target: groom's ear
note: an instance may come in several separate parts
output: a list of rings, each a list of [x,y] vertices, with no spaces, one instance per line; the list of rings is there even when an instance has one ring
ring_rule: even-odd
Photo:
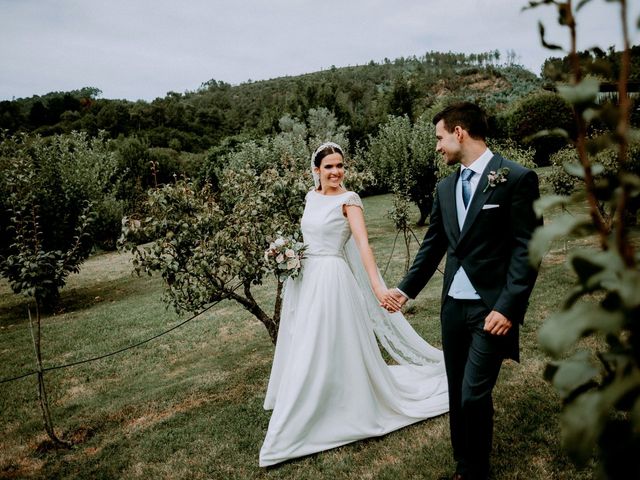
[[[467,134],[467,132],[460,126],[458,125],[454,127],[453,135],[454,134],[455,135],[457,140],[461,143],[464,138],[465,134]]]

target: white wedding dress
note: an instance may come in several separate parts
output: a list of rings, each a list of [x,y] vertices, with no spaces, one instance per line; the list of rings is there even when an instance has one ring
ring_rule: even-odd
[[[268,429],[259,457],[259,466],[266,466],[336,447],[365,438],[379,436],[422,420],[448,412],[447,382],[442,352],[425,342],[413,329],[401,313],[390,314],[381,308],[372,290],[357,249],[352,239],[348,221],[343,214],[343,205],[363,205],[355,192],[329,196],[312,191],[307,194],[301,225],[306,251],[300,276],[286,281],[279,332],[264,408],[273,410]],[[385,363],[375,337],[398,364],[390,366]]]

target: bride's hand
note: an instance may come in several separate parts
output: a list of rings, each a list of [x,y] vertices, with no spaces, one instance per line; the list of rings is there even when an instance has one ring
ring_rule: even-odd
[[[386,299],[389,293],[389,290],[383,287],[374,287],[374,293],[379,302],[380,306],[383,308],[388,309],[388,306],[386,304]]]
[[[380,288],[375,291],[377,297],[380,303],[380,306],[385,309],[392,313],[399,311],[404,303],[406,299],[398,292],[393,289]]]

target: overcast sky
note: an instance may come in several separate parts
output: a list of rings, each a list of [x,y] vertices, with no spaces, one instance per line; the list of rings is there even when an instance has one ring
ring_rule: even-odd
[[[405,56],[419,56],[428,51],[480,52],[499,49],[505,58],[507,50],[515,50],[519,62],[538,75],[544,58],[558,54],[541,48],[537,31],[537,20],[543,20],[548,29],[548,40],[568,46],[567,33],[555,26],[555,10],[550,6],[522,12],[523,0],[0,0],[0,100],[40,95],[53,91],[66,91],[89,86],[101,89],[104,98],[151,99],[164,96],[169,91],[182,92],[194,90],[209,79],[221,80],[232,84],[311,72],[329,68],[360,64]],[[595,43],[604,48],[621,45],[617,3],[594,0],[579,12],[580,31],[588,34],[589,42],[580,42],[580,48],[590,47]],[[640,13],[640,1],[630,0],[632,43],[640,43],[635,21]]]

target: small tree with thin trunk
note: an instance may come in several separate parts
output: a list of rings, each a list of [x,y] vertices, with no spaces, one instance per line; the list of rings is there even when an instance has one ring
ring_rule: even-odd
[[[7,202],[10,218],[7,232],[11,242],[7,251],[7,256],[0,258],[2,273],[9,279],[12,289],[32,299],[32,304],[27,307],[27,312],[36,361],[38,385],[38,398],[43,420],[45,431],[55,446],[67,446],[55,432],[45,383],[42,353],[42,335],[41,331],[43,307],[50,297],[51,291],[58,292],[64,285],[68,274],[79,271],[79,266],[86,257],[87,251],[88,228],[91,222],[91,204],[86,204],[76,222],[75,235],[66,250],[53,250],[47,249],[43,240],[45,235],[40,220],[39,212],[40,208],[33,188],[37,181],[37,171],[27,158],[14,158],[11,167],[5,170],[6,176],[3,189],[8,193]]]
[[[253,288],[263,283],[266,271],[264,252],[276,234],[292,235],[296,230],[308,184],[305,178],[290,171],[281,163],[278,169],[267,169],[257,177],[251,169],[228,170],[223,173],[220,193],[215,194],[207,183],[200,189],[190,180],[184,179],[149,192],[146,207],[149,216],[141,219],[130,217],[123,220],[122,248],[134,253],[134,265],[137,273],[161,273],[166,285],[165,298],[178,312],[185,311],[196,312],[212,302],[227,298],[239,303],[265,326],[272,341],[276,341],[280,315],[282,282],[278,280],[273,313],[269,313],[254,297]],[[151,244],[137,246],[138,238],[156,238]]]
[[[103,229],[110,230],[109,226],[114,216],[121,218],[120,204],[115,198],[117,161],[103,135],[91,139],[84,133],[74,132],[68,135],[58,135],[45,139],[39,136],[20,135],[8,136],[0,131],[0,275],[7,279],[13,291],[31,299],[27,312],[35,354],[38,382],[38,397],[46,432],[56,446],[66,445],[55,433],[45,383],[42,353],[42,312],[55,307],[69,274],[78,271]]]

